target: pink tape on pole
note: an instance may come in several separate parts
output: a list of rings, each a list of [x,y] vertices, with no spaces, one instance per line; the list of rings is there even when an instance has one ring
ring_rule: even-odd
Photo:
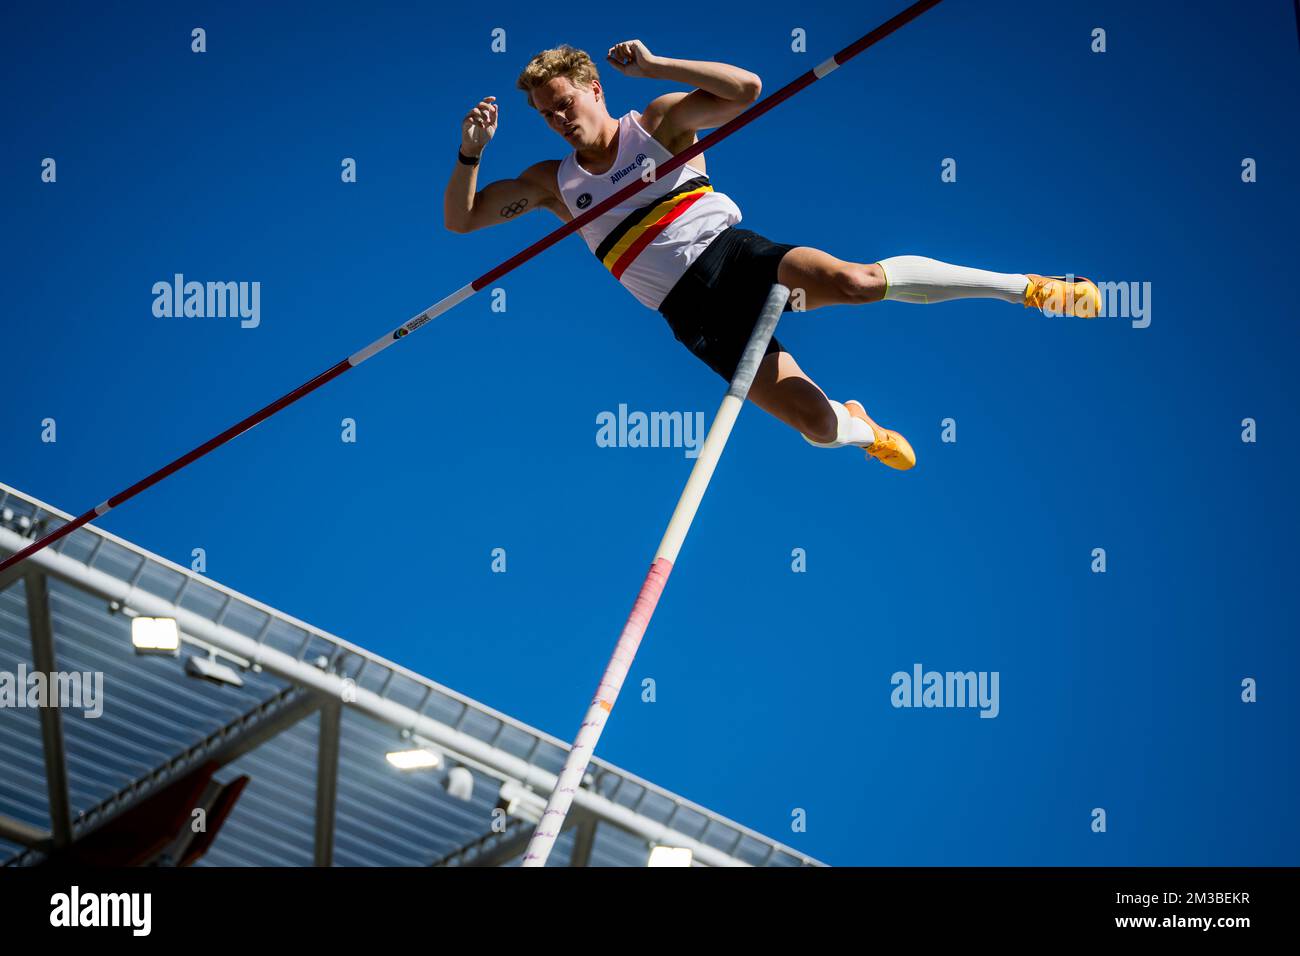
[[[673,566],[666,558],[658,558],[652,563],[616,645],[611,661],[597,689],[593,703],[599,705],[608,713],[612,708],[665,587]]]

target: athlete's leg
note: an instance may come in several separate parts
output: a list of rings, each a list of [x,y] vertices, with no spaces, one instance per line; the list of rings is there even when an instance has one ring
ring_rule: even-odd
[[[908,442],[899,433],[879,426],[868,416],[861,403],[853,400],[842,403],[832,400],[805,374],[789,352],[778,352],[767,355],[761,363],[749,393],[749,399],[781,421],[796,429],[812,444],[827,447],[857,446],[864,449],[868,455],[895,469],[908,470],[916,464],[915,453]]]
[[[949,264],[918,256],[896,256],[874,263],[859,263],[842,260],[816,248],[801,246],[791,250],[783,257],[778,270],[778,281],[792,289],[804,289],[806,309],[838,304],[862,304],[887,298],[902,301],[929,303],[961,298],[988,297],[1022,303],[1030,281],[1025,275],[996,273]]]
[[[826,395],[802,370],[790,352],[774,352],[767,355],[761,363],[748,393],[749,400],[784,423],[816,441],[830,442],[836,437],[838,422],[835,412]]]
[[[886,285],[883,271],[879,265],[844,261],[816,248],[801,246],[792,249],[783,256],[778,267],[778,281],[792,291],[792,295],[801,289],[804,297],[801,308],[808,310],[830,305],[845,304],[860,304],[877,301],[883,297]]]
[[[1040,309],[1048,315],[1063,314],[1092,318],[1099,312],[1100,296],[1092,281],[1014,273],[1008,274],[949,264],[925,257],[907,255],[890,257],[875,263],[859,263],[842,260],[814,247],[801,246],[791,249],[780,261],[777,279],[793,291],[803,290],[803,308],[809,310],[828,305],[865,303],[886,300],[926,304],[969,298],[992,298]]]

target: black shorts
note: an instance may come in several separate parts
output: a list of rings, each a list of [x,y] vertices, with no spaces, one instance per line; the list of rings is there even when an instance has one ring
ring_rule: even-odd
[[[771,287],[777,280],[778,267],[782,257],[796,246],[773,242],[752,231],[732,226],[720,233],[674,285],[659,307],[676,337],[694,354],[729,382],[738,364]],[[764,354],[787,351],[774,335]],[[788,301],[783,311],[792,310]]]

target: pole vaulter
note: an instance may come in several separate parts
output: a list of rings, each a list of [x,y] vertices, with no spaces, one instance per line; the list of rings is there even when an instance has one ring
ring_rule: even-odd
[[[178,458],[0,562],[1,573],[117,507],[355,367],[530,260],[656,180],[637,178],[630,184],[443,299],[392,331]],[[670,173],[818,80],[864,50],[937,5],[942,0],[918,0],[908,8],[798,78],[658,166],[656,177]]]

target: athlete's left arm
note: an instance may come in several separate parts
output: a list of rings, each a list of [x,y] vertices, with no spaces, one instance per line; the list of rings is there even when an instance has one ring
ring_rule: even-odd
[[[762,88],[761,79],[752,72],[724,63],[673,59],[652,54],[640,40],[630,40],[612,47],[606,60],[626,75],[673,81],[697,87],[693,92],[665,94],[653,100],[643,112],[642,124],[662,142],[693,141],[696,131],[721,126],[740,114],[759,98]]]
[[[676,145],[675,151],[692,142],[698,130],[715,128],[723,125],[743,112],[758,98],[757,91],[751,100],[728,100],[698,88],[690,93],[675,92],[659,96],[648,104],[642,115],[642,125],[662,143]]]

